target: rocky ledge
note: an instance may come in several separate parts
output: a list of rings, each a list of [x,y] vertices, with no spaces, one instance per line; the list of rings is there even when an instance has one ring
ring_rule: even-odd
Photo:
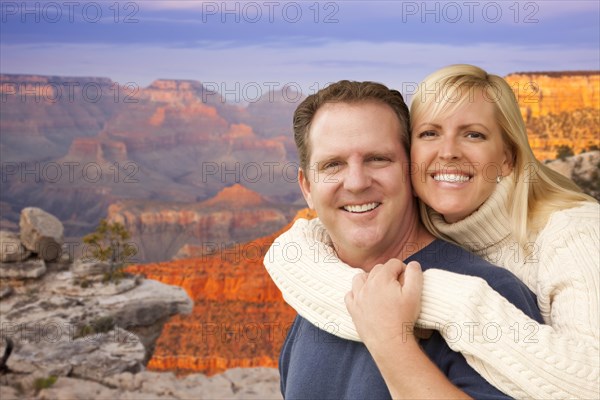
[[[0,232],[0,399],[5,400],[14,398],[65,399],[110,398],[114,399],[157,398],[173,399],[194,398],[279,398],[277,370],[265,368],[231,370],[210,378],[198,373],[179,379],[172,374],[146,371],[145,366],[152,354],[156,341],[169,317],[178,314],[190,314],[193,302],[183,289],[133,275],[120,276],[116,279],[106,279],[111,266],[97,260],[73,260],[63,246],[63,226],[59,220],[39,208],[26,208],[21,212],[20,233]]]

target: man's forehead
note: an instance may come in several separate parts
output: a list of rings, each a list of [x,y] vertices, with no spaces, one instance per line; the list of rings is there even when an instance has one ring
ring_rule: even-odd
[[[382,151],[391,151],[390,146],[397,144],[403,148],[403,137],[402,126],[396,113],[386,104],[374,101],[367,102],[345,103],[327,103],[320,108],[315,115],[309,130],[308,137],[313,154],[316,150],[329,146],[337,148],[341,145],[354,141],[368,142],[369,146],[374,149],[378,148]],[[363,131],[348,121],[360,117],[369,121]],[[344,141],[340,142],[339,133],[344,135]],[[393,133],[389,136],[385,135],[383,131]],[[360,109],[360,113],[355,112]]]

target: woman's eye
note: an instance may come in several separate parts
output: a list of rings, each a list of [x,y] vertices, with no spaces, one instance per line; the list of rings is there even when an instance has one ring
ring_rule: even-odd
[[[434,137],[438,134],[434,131],[423,131],[425,132],[421,132],[418,136],[420,138],[429,138]]]

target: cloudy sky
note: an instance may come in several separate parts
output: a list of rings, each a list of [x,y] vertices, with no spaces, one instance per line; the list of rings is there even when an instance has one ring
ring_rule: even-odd
[[[600,4],[597,0],[581,1],[347,1],[80,1],[1,1],[0,48],[0,72],[70,76],[103,76],[123,84],[131,82],[144,88],[157,78],[190,79],[205,82],[231,93],[230,97],[254,97],[258,91],[288,84],[307,94],[329,82],[341,79],[374,80],[405,90],[439,67],[455,63],[472,63],[501,75],[519,71],[600,70]]]

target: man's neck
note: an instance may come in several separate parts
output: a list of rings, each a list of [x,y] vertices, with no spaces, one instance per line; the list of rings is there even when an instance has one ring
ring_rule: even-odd
[[[393,258],[403,260],[416,253],[431,243],[435,238],[432,234],[427,231],[420,221],[413,224],[412,228],[407,230],[404,236],[395,241],[393,246],[386,249],[336,249],[341,261],[353,267],[362,269],[368,273],[375,265],[384,263]]]

